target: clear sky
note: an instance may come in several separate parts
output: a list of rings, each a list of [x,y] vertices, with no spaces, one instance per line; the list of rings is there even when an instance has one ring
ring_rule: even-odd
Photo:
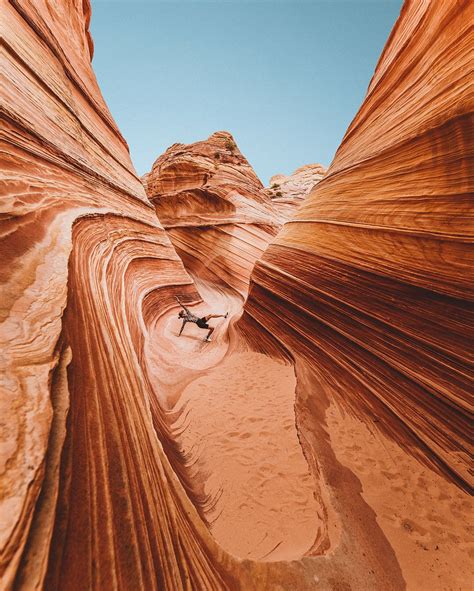
[[[329,165],[347,127],[359,108],[381,51],[401,8],[402,0],[147,0],[92,0],[91,31],[95,42],[94,68],[105,99],[130,148],[133,162],[139,175],[149,171],[155,159],[173,143],[189,143],[206,138],[217,130],[229,130],[264,183],[275,173],[289,174],[301,165],[318,162]]]

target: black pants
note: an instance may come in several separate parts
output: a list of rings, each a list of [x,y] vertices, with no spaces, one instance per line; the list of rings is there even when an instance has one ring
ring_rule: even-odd
[[[196,323],[199,328],[204,329],[208,329],[210,328],[207,322],[206,318],[199,318]]]

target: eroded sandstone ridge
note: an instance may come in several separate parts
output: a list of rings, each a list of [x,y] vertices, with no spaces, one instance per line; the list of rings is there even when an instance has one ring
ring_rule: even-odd
[[[282,216],[286,219],[290,218],[294,213],[296,208],[302,204],[306,196],[325,175],[326,170],[321,164],[308,164],[297,169],[290,175],[286,176],[282,174],[278,174],[271,177],[269,185],[266,189],[271,198],[274,205]]]
[[[161,382],[149,372],[150,335],[162,316],[176,315],[175,292],[189,304],[200,300],[193,283],[157,218],[131,163],[127,147],[105,105],[91,67],[92,43],[88,30],[90,7],[86,0],[11,0],[0,5],[3,40],[2,67],[6,75],[1,88],[2,175],[1,264],[1,344],[0,589],[94,590],[231,589],[274,588],[283,583],[289,588],[311,588],[316,569],[320,580],[348,578],[349,567],[330,564],[322,557],[304,569],[299,561],[272,564],[237,560],[216,545],[198,511],[202,499],[196,498],[180,448],[176,446],[162,402]]]
[[[358,416],[371,418],[397,441],[464,488],[469,486],[468,437],[469,398],[467,353],[469,347],[472,294],[472,201],[473,179],[472,152],[472,96],[469,92],[469,23],[473,15],[472,2],[427,2],[407,1],[379,60],[362,106],[348,130],[327,173],[255,267],[251,292],[246,308],[246,315],[276,338],[294,356],[306,358],[318,376],[319,387],[331,400],[336,398]],[[284,312],[283,320],[271,314],[275,307]]]
[[[255,262],[262,254],[269,242],[276,234],[281,224],[279,216],[252,167],[239,150],[231,133],[221,131],[213,134],[206,140],[187,145],[175,144],[156,160],[150,173],[143,177],[148,197],[155,207],[159,218],[187,269],[194,275],[229,286],[243,296],[247,293],[250,274]]]

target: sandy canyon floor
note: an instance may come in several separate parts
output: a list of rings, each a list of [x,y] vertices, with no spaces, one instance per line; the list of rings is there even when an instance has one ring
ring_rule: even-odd
[[[156,367],[155,373],[169,396],[163,403],[170,409],[172,431],[186,457],[197,488],[210,499],[204,513],[215,538],[225,550],[238,557],[259,560],[286,560],[300,558],[312,549],[319,520],[318,507],[314,494],[314,482],[298,439],[294,411],[296,380],[293,366],[231,344],[226,336],[232,317],[240,314],[242,301],[230,291],[212,288],[201,282],[198,286],[206,301],[192,310],[199,314],[230,311],[229,319],[214,319],[210,323],[217,327],[210,343],[202,342],[206,332],[193,324],[187,324],[182,335],[178,336],[181,323],[175,311],[159,323],[150,341],[152,362]],[[167,348],[154,351],[152,344],[164,342]]]
[[[199,494],[206,497],[203,514],[215,539],[225,550],[238,557],[262,561],[296,560],[302,557],[332,552],[338,546],[347,549],[364,543],[345,539],[351,527],[370,527],[371,521],[387,540],[399,563],[408,589],[467,590],[470,584],[469,562],[473,549],[471,533],[468,529],[472,506],[465,493],[422,465],[408,453],[378,432],[376,425],[364,424],[334,403],[311,409],[311,415],[320,413],[324,429],[315,429],[305,423],[305,405],[313,405],[317,397],[317,382],[306,367],[293,366],[248,349],[232,328],[232,322],[240,316],[243,301],[230,291],[196,280],[203,302],[192,310],[198,314],[229,312],[229,318],[210,321],[216,328],[211,343],[202,342],[206,332],[188,323],[182,335],[178,336],[181,323],[175,310],[162,317],[147,337],[147,357],[161,404],[166,409],[172,433],[186,459],[187,468]],[[331,482],[338,479],[342,494],[335,490]],[[325,478],[324,472],[332,472],[332,478]],[[356,549],[365,557],[364,547]],[[299,409],[295,416],[296,398]]]

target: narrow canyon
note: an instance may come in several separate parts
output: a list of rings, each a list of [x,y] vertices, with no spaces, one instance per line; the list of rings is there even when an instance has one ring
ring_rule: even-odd
[[[473,98],[470,80],[473,4],[465,0],[406,0],[379,59],[364,100],[328,169],[317,163],[304,163],[292,175],[275,174],[265,188],[229,131],[218,131],[196,143],[171,145],[141,179],[134,170],[127,145],[108,110],[93,73],[90,0],[6,0],[2,3],[1,172],[0,364],[0,590],[171,590],[468,591],[472,580],[472,448],[470,439],[473,317]],[[178,314],[184,308],[200,318],[213,313],[211,338],[192,321],[183,326]]]

